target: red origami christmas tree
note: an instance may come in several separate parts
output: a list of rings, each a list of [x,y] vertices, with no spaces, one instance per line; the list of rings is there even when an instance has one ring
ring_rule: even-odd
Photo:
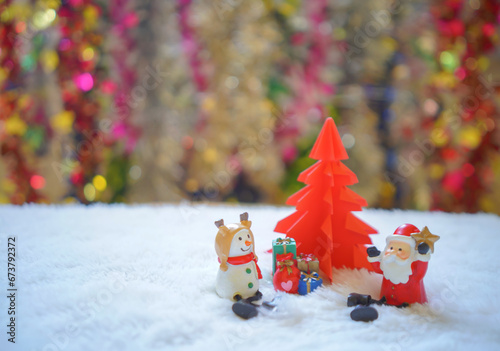
[[[363,206],[367,205],[366,200],[346,187],[358,182],[356,175],[340,161],[348,158],[337,129],[332,118],[328,117],[309,156],[318,161],[299,175],[298,180],[308,185],[288,198],[287,204],[296,206],[296,212],[280,221],[275,228],[276,232],[285,233],[287,237],[294,238],[297,243],[297,253],[312,254],[318,256],[321,271],[332,281],[332,267],[363,268],[371,269],[371,265],[368,263],[365,244],[372,244],[369,234],[375,234],[377,231],[353,215],[351,211],[361,211]]]

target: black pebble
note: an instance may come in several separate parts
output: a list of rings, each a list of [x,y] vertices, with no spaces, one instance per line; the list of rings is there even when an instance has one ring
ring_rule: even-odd
[[[378,313],[376,309],[372,307],[359,305],[353,309],[350,315],[352,320],[357,321],[362,321],[367,322],[375,320],[378,318]]]
[[[249,303],[241,301],[237,301],[239,302],[234,303],[232,307],[233,312],[240,317],[244,319],[249,319],[254,317],[258,315],[257,307]]]

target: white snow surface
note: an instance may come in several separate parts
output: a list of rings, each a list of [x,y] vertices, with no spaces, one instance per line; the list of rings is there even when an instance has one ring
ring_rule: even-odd
[[[378,296],[382,276],[362,270],[334,270],[334,284],[322,287],[307,296],[276,293],[272,287],[270,247],[272,239],[283,235],[272,232],[277,221],[292,213],[295,208],[246,205],[185,205],[49,205],[0,206],[0,290],[7,297],[7,237],[16,236],[16,344],[7,342],[8,298],[0,298],[0,350],[86,350],[310,350],[496,350],[500,349],[499,275],[500,269],[500,217],[490,214],[450,214],[446,213],[367,209],[355,214],[381,232],[371,237],[378,248],[383,249],[386,237],[403,223],[411,223],[421,228],[427,225],[432,233],[440,235],[425,280],[429,303],[403,309],[387,306],[376,307],[380,318],[371,323],[355,322],[350,319],[351,308],[346,306],[346,297],[351,291]],[[260,308],[260,314],[252,320],[242,320],[231,312],[232,302],[218,297],[214,287],[218,264],[213,244],[217,230],[213,222],[222,218],[228,223],[239,221],[239,213],[249,212],[263,276],[260,288],[266,300],[279,296],[279,309],[271,314]]]

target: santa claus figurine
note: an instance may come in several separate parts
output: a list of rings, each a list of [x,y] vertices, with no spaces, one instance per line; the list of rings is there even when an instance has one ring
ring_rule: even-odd
[[[385,249],[382,254],[375,246],[367,248],[368,259],[377,273],[383,274],[380,300],[372,299],[370,295],[365,295],[353,293],[348,296],[348,306],[358,306],[351,313],[352,320],[370,321],[378,318],[378,312],[369,304],[384,304],[405,307],[414,303],[426,303],[427,299],[423,281],[431,254],[434,250],[434,244],[440,237],[432,234],[426,226],[421,232],[415,225],[405,224],[397,228],[393,235],[387,236]]]

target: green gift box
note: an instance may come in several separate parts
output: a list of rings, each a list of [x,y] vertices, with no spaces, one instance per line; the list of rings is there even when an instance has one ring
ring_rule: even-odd
[[[295,239],[291,238],[279,238],[277,239],[272,241],[273,259],[273,276],[276,270],[276,255],[278,254],[282,254],[293,253],[293,259],[296,259],[296,244]]]

